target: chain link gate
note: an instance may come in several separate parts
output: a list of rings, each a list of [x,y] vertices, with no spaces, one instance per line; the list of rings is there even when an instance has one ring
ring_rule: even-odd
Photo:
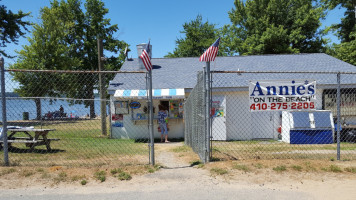
[[[87,166],[114,165],[122,163],[143,164],[149,163],[150,150],[148,145],[149,139],[148,121],[141,122],[140,126],[135,126],[131,120],[129,100],[122,100],[114,98],[114,91],[106,94],[107,88],[113,86],[109,81],[114,79],[117,74],[130,72],[61,71],[31,70],[10,70],[4,71],[6,92],[6,114],[8,130],[8,157],[10,165],[31,166],[51,166],[55,165],[70,166]],[[131,72],[137,74],[136,79],[130,80],[135,84],[146,85],[146,72]],[[101,99],[99,95],[99,74],[105,85],[105,98]],[[131,132],[128,137],[122,137],[123,129],[135,127],[135,132]],[[100,115],[102,102],[106,111],[107,116],[103,119]],[[149,107],[146,99],[142,99],[142,113],[144,107]],[[45,133],[47,138],[42,137],[40,130],[49,130]],[[7,158],[1,157],[0,163],[5,164]],[[3,147],[4,141],[3,132],[0,146]],[[102,129],[104,123],[106,130]]]
[[[192,147],[193,151],[197,153],[202,161],[206,162],[206,158],[208,157],[209,152],[207,148],[209,141],[207,140],[206,117],[206,98],[205,83],[206,83],[203,72],[198,72],[197,77],[197,84],[192,90],[184,105],[185,132],[185,144]]]

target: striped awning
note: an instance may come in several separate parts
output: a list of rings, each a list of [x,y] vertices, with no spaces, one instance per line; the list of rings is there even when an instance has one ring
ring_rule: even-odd
[[[181,99],[185,98],[185,96],[184,89],[153,89],[153,99]],[[146,90],[116,90],[114,96],[116,98],[120,98],[127,99],[125,98],[134,99],[146,99],[148,95],[148,91]]]

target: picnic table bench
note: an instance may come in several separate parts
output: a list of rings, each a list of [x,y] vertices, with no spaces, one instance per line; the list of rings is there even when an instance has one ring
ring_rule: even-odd
[[[51,141],[57,141],[61,139],[53,138],[49,138],[47,137],[49,132],[56,130],[54,129],[38,129],[20,128],[16,128],[14,129],[11,128],[7,129],[10,133],[7,138],[7,141],[10,146],[13,143],[23,143],[32,150],[37,146],[44,145],[46,145],[47,150],[51,150],[51,149],[50,145]],[[28,137],[16,137],[14,136],[18,133],[23,133]],[[0,146],[3,142],[3,140],[0,140]],[[31,133],[33,134],[34,132],[34,137]],[[41,136],[42,138],[39,137]]]

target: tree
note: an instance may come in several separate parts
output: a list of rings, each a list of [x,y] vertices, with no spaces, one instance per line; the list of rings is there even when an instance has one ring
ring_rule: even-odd
[[[344,42],[340,44],[335,46],[335,52],[334,56],[348,63],[352,64],[356,66],[356,41],[355,39],[349,42]],[[352,37],[356,38],[356,32],[354,32],[350,34],[350,37]]]
[[[223,28],[223,40],[226,44],[225,45],[234,48],[229,50],[228,54],[237,53],[241,55],[262,54],[300,53],[322,52],[324,50],[323,46],[327,42],[322,38],[322,34],[318,29],[321,25],[320,21],[325,15],[323,8],[313,0],[247,0],[244,4],[243,0],[235,0],[234,5],[236,6],[228,14],[233,25],[228,25]]]
[[[339,6],[345,8],[346,10],[344,16],[346,17],[341,19],[341,23],[339,24],[334,24],[331,26],[332,30],[336,30],[337,31],[337,35],[341,41],[342,42],[350,42],[356,39],[355,35],[351,33],[356,31],[356,19],[355,14],[356,4],[356,0],[322,0],[322,1],[328,8],[332,10]]]
[[[7,44],[12,42],[16,44],[18,44],[18,38],[25,35],[25,32],[26,31],[28,31],[27,27],[30,26],[30,22],[26,21],[22,19],[30,15],[30,13],[24,13],[20,11],[16,14],[11,11],[12,10],[7,10],[7,7],[3,5],[0,5],[0,25],[1,33],[0,37],[1,37],[0,47],[3,48],[7,47]],[[5,50],[1,49],[0,49],[0,55],[2,55],[9,58],[13,58],[14,57],[10,55],[5,52]],[[26,30],[25,31],[23,31],[22,29]]]
[[[73,51],[70,46],[67,45],[67,38],[69,37],[69,33],[74,29],[75,24],[68,20],[64,21],[60,19],[63,15],[62,10],[58,9],[50,9],[46,7],[41,10],[41,19],[43,23],[34,25],[32,33],[32,37],[28,39],[30,45],[25,45],[22,50],[18,52],[18,61],[9,68],[16,69],[51,70],[68,69],[70,68],[67,66],[75,66],[80,64],[80,60],[77,58],[72,56],[71,51]],[[36,106],[36,119],[41,119],[41,101],[40,97],[50,96],[55,97],[61,96],[61,91],[63,91],[58,83],[62,82],[63,78],[60,74],[52,73],[34,73],[14,72],[13,74],[14,80],[20,83],[19,88],[15,89],[15,92],[19,93],[22,97],[36,97],[34,99]],[[51,4],[55,7],[59,3],[55,1]]]
[[[84,5],[85,11],[82,11],[81,0],[53,0],[50,7],[44,7],[41,11],[41,24],[37,25],[33,34],[29,47],[22,52],[22,58],[12,68],[20,68],[50,69],[61,70],[65,69],[76,70],[98,70],[97,49],[97,37],[104,39],[104,50],[116,53],[120,52],[123,53],[126,43],[115,38],[114,33],[118,31],[117,25],[110,25],[110,19],[104,18],[108,11],[100,0],[87,0]],[[98,81],[98,75],[92,74],[62,74],[54,74],[50,77],[54,77],[57,84],[53,86],[51,90],[44,89],[42,95],[65,95],[66,97],[79,99],[71,103],[84,103],[85,107],[90,107],[90,117],[95,117],[94,101],[94,90],[97,89]],[[106,69],[111,70],[119,69],[124,61],[124,56],[115,57],[111,56],[106,63]],[[80,99],[93,99],[92,101],[83,101]],[[66,83],[65,86],[58,84],[59,83]],[[28,90],[25,86],[22,88]],[[106,82],[108,85],[109,78]]]
[[[351,64],[356,65],[356,18],[355,14],[356,4],[356,0],[321,0],[329,9],[334,9],[339,6],[346,9],[345,14],[344,13],[345,18],[342,18],[340,24],[334,24],[330,27],[332,31],[336,31],[336,35],[338,36],[341,41],[341,44],[333,44],[329,49],[327,53],[335,57]]]
[[[209,24],[208,20],[204,23],[202,20],[202,16],[198,15],[195,20],[193,20],[188,23],[186,22],[183,26],[184,30],[180,32],[186,35],[185,37],[176,40],[176,44],[177,46],[173,52],[174,53],[169,53],[164,57],[192,57],[199,56],[204,53],[204,52],[218,37],[218,33],[216,28],[214,24]]]
[[[115,38],[114,33],[119,30],[117,24],[113,25],[110,24],[110,19],[106,19],[105,16],[109,11],[105,7],[104,3],[99,0],[87,0],[85,4],[86,13],[84,13],[84,19],[80,27],[83,27],[84,33],[82,39],[83,41],[81,51],[79,52],[82,63],[77,69],[82,70],[97,70],[98,68],[97,38],[103,39],[104,50],[115,53],[121,52],[121,56],[117,57],[112,56],[108,58],[105,64],[105,69],[110,70],[119,70],[124,61],[123,50],[127,45],[126,43]],[[98,75],[90,75],[85,79],[82,77],[75,79],[80,82],[67,93],[67,96],[75,98],[81,98],[94,99],[94,89],[98,89]],[[90,117],[95,117],[94,101],[85,101],[84,104],[90,107]],[[108,84],[110,77],[107,76],[105,82]]]

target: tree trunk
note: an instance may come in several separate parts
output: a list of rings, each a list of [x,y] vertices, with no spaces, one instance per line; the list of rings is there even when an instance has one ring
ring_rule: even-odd
[[[41,110],[41,99],[37,99],[37,98],[33,101],[35,101],[36,107],[36,116],[37,114],[36,119],[37,120],[41,120],[42,113]]]
[[[95,105],[94,100],[95,98],[93,90],[89,90],[91,91],[91,96],[90,94],[92,101],[91,99],[89,103],[90,111],[90,119],[92,119],[96,117],[95,112]]]

